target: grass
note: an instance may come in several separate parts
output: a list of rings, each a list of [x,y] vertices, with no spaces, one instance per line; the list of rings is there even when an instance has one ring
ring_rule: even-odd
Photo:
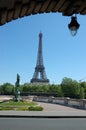
[[[23,101],[25,102],[21,101],[17,102],[11,101],[8,101],[0,103],[0,106],[5,107],[9,106],[8,107],[10,106],[13,107],[17,106],[15,107],[22,106],[33,106],[38,104],[34,102],[27,102]]]
[[[38,104],[34,102],[30,102],[24,101],[15,102],[11,100],[3,102],[0,103],[0,110],[12,110],[25,111],[41,111],[44,109],[40,106],[37,106]]]
[[[14,110],[14,108],[6,107],[1,107],[0,110]]]

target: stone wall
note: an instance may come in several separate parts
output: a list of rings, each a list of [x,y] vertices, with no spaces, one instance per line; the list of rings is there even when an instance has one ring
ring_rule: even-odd
[[[50,97],[38,96],[34,96],[33,100],[35,101],[42,102],[51,103],[63,105],[73,107],[84,109],[86,109],[86,99],[73,99],[65,97]]]

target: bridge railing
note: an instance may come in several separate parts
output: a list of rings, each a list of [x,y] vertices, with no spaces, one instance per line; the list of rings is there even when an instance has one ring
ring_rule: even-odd
[[[34,96],[33,99],[34,101],[43,102],[51,103],[64,105],[67,106],[69,106],[79,108],[86,109],[86,99],[73,99],[66,97],[50,97],[38,96]]]

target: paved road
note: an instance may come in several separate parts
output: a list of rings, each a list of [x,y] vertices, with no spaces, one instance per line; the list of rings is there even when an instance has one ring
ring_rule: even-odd
[[[3,130],[86,130],[86,118],[50,118],[52,119],[46,118],[40,118],[42,119],[36,118],[0,118],[0,129]]]
[[[75,111],[79,110],[80,112],[80,109],[72,108],[73,107],[68,107],[63,105],[53,104],[49,103],[37,102],[38,104],[44,108],[44,111]],[[86,111],[86,110],[82,110],[82,111]]]

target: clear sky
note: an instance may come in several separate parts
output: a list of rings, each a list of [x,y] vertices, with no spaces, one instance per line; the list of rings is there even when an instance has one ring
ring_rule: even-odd
[[[86,81],[86,16],[84,15],[77,15],[78,22],[80,23],[80,27],[76,36],[75,37],[71,36],[70,32],[68,28],[68,24],[70,21],[71,17],[62,16],[62,14],[60,13],[46,13],[48,14],[43,14],[33,15],[19,19],[13,21],[6,24],[2,26],[0,26],[0,84],[2,84],[8,82],[14,84],[16,80],[16,76],[17,72],[20,76],[21,78],[21,84],[25,83],[29,83],[33,75],[35,66],[36,66],[38,47],[39,40],[39,36],[40,30],[43,34],[42,42],[43,44],[43,57],[45,69],[47,76],[47,77],[50,81],[50,83],[59,84],[60,84],[63,78],[66,77],[71,78],[78,81],[82,79]]]

